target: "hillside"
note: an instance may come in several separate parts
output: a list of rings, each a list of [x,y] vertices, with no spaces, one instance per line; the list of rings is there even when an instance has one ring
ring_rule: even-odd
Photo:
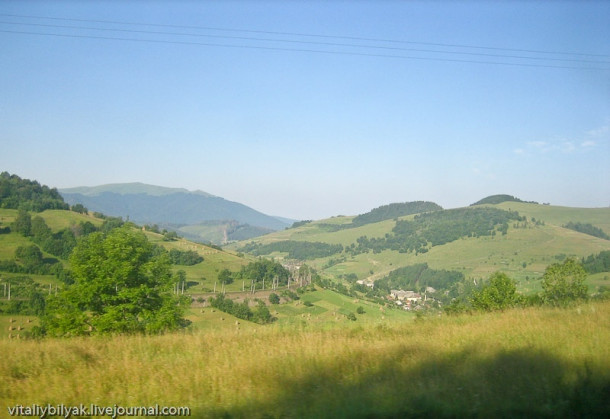
[[[291,255],[280,249],[283,244],[293,247],[300,242],[310,242],[304,249],[313,245],[321,249],[326,245],[340,246],[331,255],[306,257],[307,263],[321,270],[322,274],[337,278],[346,278],[353,275],[363,281],[375,281],[404,266],[426,263],[432,268],[456,271],[476,281],[487,278],[495,271],[502,271],[517,280],[519,289],[526,293],[540,291],[540,278],[547,265],[571,257],[581,258],[610,249],[610,241],[568,229],[562,226],[570,221],[588,223],[610,233],[610,208],[571,208],[510,201],[506,201],[496,205],[483,205],[431,213],[425,216],[412,215],[400,217],[398,221],[386,220],[351,228],[353,217],[339,217],[311,222],[295,228],[273,233],[259,238],[229,246],[239,250],[281,259],[289,259]],[[473,224],[468,224],[465,217],[478,213],[482,217],[507,217],[503,219],[481,218],[483,229],[478,232]],[[487,214],[479,212],[486,207],[496,212]],[[443,220],[443,213],[447,214],[451,219]],[[408,237],[419,237],[417,242]],[[415,246],[402,248],[402,245]]]
[[[242,204],[224,199],[201,191],[190,192],[184,189],[168,188],[137,183],[113,184],[92,187],[81,187],[59,190],[63,197],[71,205],[80,203],[92,211],[127,218],[141,224],[156,224],[164,228],[179,231],[193,240],[208,241],[218,244],[223,244],[228,241],[254,237],[271,231],[285,229],[289,224],[275,217],[266,215]],[[201,227],[202,225],[213,226],[213,231]],[[236,223],[242,228],[236,228]]]

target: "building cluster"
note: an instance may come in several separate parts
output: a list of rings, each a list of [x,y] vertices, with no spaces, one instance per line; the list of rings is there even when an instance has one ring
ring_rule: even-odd
[[[414,291],[395,290],[391,290],[390,294],[387,299],[394,301],[396,305],[400,306],[405,310],[409,310],[416,309],[422,307],[426,302],[434,300],[427,296],[428,293],[433,293],[437,290],[431,287],[427,287],[425,292],[423,296],[421,294]]]

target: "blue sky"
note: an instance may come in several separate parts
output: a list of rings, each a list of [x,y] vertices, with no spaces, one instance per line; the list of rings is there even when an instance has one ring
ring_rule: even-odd
[[[568,206],[597,207],[610,206],[610,2],[338,2],[271,1],[187,2],[29,2],[3,1],[0,7],[0,169],[59,188],[127,182],[139,182],[204,191],[246,204],[265,213],[300,219],[318,219],[340,214],[357,214],[391,202],[431,200],[447,208],[466,206],[490,194],[507,193],[523,199]]]

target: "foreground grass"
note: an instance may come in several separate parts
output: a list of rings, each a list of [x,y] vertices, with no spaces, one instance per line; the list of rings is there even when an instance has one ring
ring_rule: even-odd
[[[147,337],[140,336],[86,339],[0,342],[0,403],[3,409],[16,404],[49,403],[138,406],[156,404],[192,407],[195,417],[323,417],[428,416],[607,416],[610,412],[608,396],[610,390],[610,302],[565,309],[531,309],[453,318],[427,318],[423,321],[332,330],[288,330],[276,326]]]

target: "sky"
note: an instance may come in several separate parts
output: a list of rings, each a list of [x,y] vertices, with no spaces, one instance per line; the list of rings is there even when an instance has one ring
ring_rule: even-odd
[[[391,202],[432,201],[446,208],[464,207],[491,194],[510,194],[524,200],[579,207],[610,206],[610,2],[388,1],[190,1],[82,2],[0,1],[0,170],[58,188],[134,182],[203,191],[244,204],[264,213],[296,219],[319,219],[337,215],[354,215]]]

